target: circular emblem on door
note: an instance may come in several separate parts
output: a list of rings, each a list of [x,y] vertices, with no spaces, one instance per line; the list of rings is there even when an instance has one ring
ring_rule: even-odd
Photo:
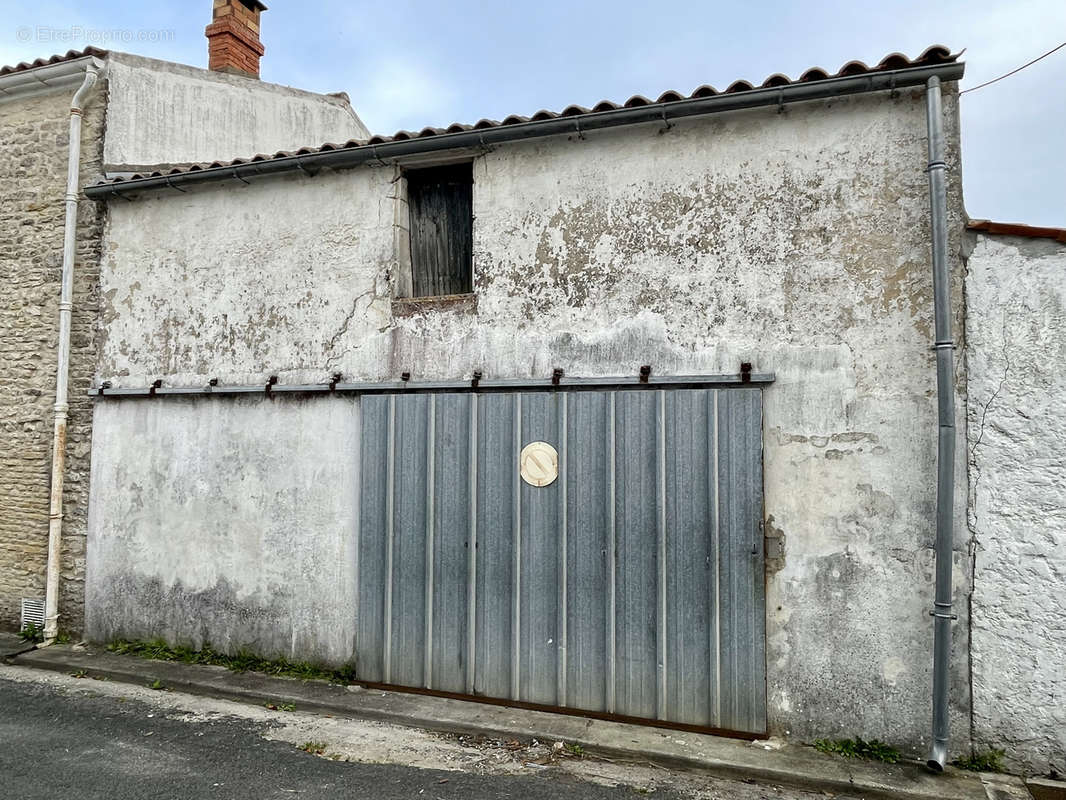
[[[521,476],[528,484],[538,487],[548,486],[555,481],[558,476],[558,454],[555,448],[546,442],[531,442],[522,449],[520,457],[520,468]]]

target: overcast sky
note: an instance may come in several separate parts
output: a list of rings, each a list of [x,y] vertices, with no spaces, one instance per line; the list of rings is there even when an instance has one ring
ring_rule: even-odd
[[[589,106],[602,99],[622,100],[637,92],[653,98],[668,88],[686,92],[705,82],[722,89],[739,77],[757,83],[776,71],[795,77],[814,64],[833,71],[851,58],[874,64],[892,50],[914,57],[932,42],[966,50],[963,89],[1005,73],[1066,40],[1066,0],[903,0],[890,4],[843,0],[806,2],[683,0],[536,0],[532,2],[476,2],[472,0],[270,0],[263,21],[263,79],[317,91],[346,91],[369,129],[381,133],[561,108],[573,103]],[[971,217],[1066,227],[1066,48],[1015,76],[962,97],[963,167],[966,208]],[[0,65],[93,45],[205,67],[204,27],[209,20],[211,0],[0,0]],[[116,31],[128,41],[114,41]]]

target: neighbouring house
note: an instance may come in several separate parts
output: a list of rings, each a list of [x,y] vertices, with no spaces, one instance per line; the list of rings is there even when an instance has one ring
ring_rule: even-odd
[[[973,221],[963,243],[967,264],[965,295],[967,314],[966,374],[968,389],[969,518],[973,577],[971,608],[973,723],[975,747],[1005,749],[1014,763],[1036,773],[1066,774],[1066,414],[1063,407],[1066,383],[1061,366],[1066,365],[1066,230]]]
[[[0,317],[0,356],[7,376],[0,390],[0,538],[0,628],[20,626],[24,609],[39,623],[44,610],[53,464],[53,422],[60,341],[65,217],[74,222],[67,270],[73,277],[70,314],[69,403],[62,508],[51,507],[52,525],[62,522],[60,571],[59,626],[69,632],[81,632],[92,405],[85,393],[96,371],[97,321],[102,298],[98,281],[105,209],[67,196],[72,98],[78,90],[80,140],[73,166],[82,183],[130,173],[160,163],[189,165],[294,147],[301,143],[368,135],[345,96],[316,94],[258,81],[258,3],[218,0],[209,33],[212,69],[207,70],[94,48],[0,69],[0,277],[6,287]]]

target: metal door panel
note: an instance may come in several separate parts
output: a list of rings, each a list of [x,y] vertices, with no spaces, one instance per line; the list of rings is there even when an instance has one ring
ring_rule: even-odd
[[[389,444],[391,437],[390,408],[395,402],[387,396],[365,396],[360,399],[360,412],[362,416],[360,491],[361,498],[357,553],[357,571],[358,581],[356,617],[356,670],[361,679],[374,682],[384,682],[383,662],[386,576],[391,570],[388,566],[388,498],[392,496]]]
[[[658,428],[659,392],[625,391],[616,393],[615,482],[616,584],[617,588],[615,657],[616,661],[615,713],[653,719],[657,717],[657,685],[659,677],[657,646],[658,640],[657,600],[659,523]]]
[[[517,595],[516,544],[519,526],[518,513],[519,476],[515,467],[515,454],[520,429],[516,424],[520,414],[520,396],[508,394],[478,395],[477,496],[476,506],[477,522],[476,596],[474,672],[472,693],[486,697],[518,699],[515,636],[518,611]]]
[[[761,394],[757,388],[384,394],[362,397],[363,419],[357,671],[360,680],[704,727],[761,733],[765,730],[765,659],[761,530]],[[559,477],[547,486],[532,486],[519,477],[519,451],[533,440],[551,443],[559,453]]]
[[[520,485],[520,616],[518,661],[520,666],[519,701],[558,706],[557,677],[559,649],[565,645],[559,629],[559,566],[558,533],[561,524],[560,509],[562,480],[557,480],[548,486],[539,488],[522,481]],[[560,408],[565,401],[562,394],[532,393],[521,396],[521,442],[544,441],[555,443],[561,457],[565,449],[560,446]]]
[[[434,478],[431,543],[433,558],[426,563],[429,570],[428,597],[432,597],[431,612],[426,634],[432,648],[426,687],[460,694],[466,691],[469,563],[468,557],[471,537],[471,493],[476,485],[472,472],[474,466],[470,460],[471,416],[475,395],[442,394],[429,396],[434,407],[434,456],[432,464]]]
[[[430,515],[427,474],[432,468],[428,455],[436,451],[426,446],[432,431],[431,403],[436,401],[436,395],[422,394],[398,398],[395,407],[394,445],[395,455],[392,545],[393,578],[386,588],[386,595],[391,597],[391,619],[385,619],[387,633],[384,682],[407,686],[425,687],[426,642],[427,530]]]
[[[719,435],[718,463],[720,495],[719,506],[721,583],[720,602],[722,653],[722,706],[719,727],[737,730],[765,730],[764,558],[762,535],[761,395],[755,390],[719,392],[717,420]]]
[[[566,480],[567,502],[566,538],[566,621],[567,637],[564,705],[585,710],[606,711],[607,675],[607,644],[609,640],[612,598],[608,584],[608,557],[613,561],[613,542],[609,542],[609,522],[613,501],[607,479],[609,433],[608,428],[610,394],[597,392],[580,392],[569,395],[567,401]]]
[[[667,672],[667,717],[675,721],[706,726],[715,724],[718,717],[718,621],[715,613],[718,575],[717,550],[718,537],[716,472],[714,468],[716,448],[715,427],[713,422],[715,394],[701,392],[675,392],[665,396],[667,457],[666,528],[668,533],[666,559],[667,644],[666,663],[673,666]]]

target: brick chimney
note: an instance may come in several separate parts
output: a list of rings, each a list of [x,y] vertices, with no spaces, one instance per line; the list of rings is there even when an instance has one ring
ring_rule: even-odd
[[[209,47],[209,70],[232,73],[259,78],[259,58],[264,54],[265,48],[260,41],[260,15],[267,7],[257,0],[213,0],[213,22],[204,29]]]

